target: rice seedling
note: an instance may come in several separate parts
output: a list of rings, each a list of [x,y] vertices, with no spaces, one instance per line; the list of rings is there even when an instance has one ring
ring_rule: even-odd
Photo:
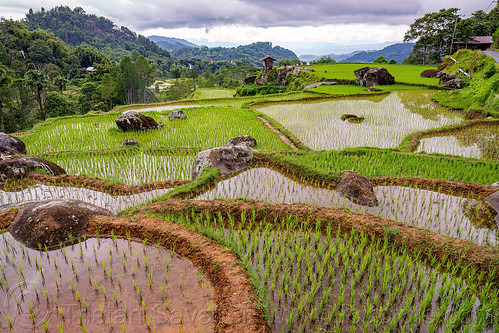
[[[331,230],[317,236],[317,229],[303,224],[297,229],[298,224],[293,217],[270,222],[252,220],[245,216],[246,222],[231,226],[230,222],[211,214],[198,214],[158,216],[190,227],[214,239],[233,250],[257,275],[265,305],[268,309],[273,332],[290,331],[356,331],[363,328],[368,332],[413,330],[417,327],[434,327],[434,332],[454,331],[459,327],[467,326],[474,327],[476,321],[473,313],[483,312],[498,301],[496,285],[494,293],[480,292],[477,281],[493,281],[495,275],[475,277],[476,273],[463,269],[458,275],[455,267],[451,268],[453,272],[441,272],[440,267],[449,266],[445,263],[437,265],[435,257],[424,263],[416,256],[409,256],[404,248],[395,249],[389,246],[389,239],[370,239],[367,235],[353,231],[343,239]],[[499,328],[492,320],[483,325],[482,332],[493,332]],[[273,279],[278,281],[273,289],[268,281]],[[266,276],[269,265],[271,276]],[[281,262],[276,256],[283,256]],[[498,312],[491,316],[496,319]]]
[[[44,319],[44,331],[67,331],[70,324],[82,331],[94,332],[113,327],[117,323],[112,314],[121,311],[124,315],[127,328],[139,331],[155,328],[157,322],[163,322],[172,311],[200,311],[204,309],[206,300],[213,301],[213,292],[206,293],[212,288],[202,288],[200,284],[191,284],[190,281],[198,281],[199,275],[190,262],[184,260],[165,248],[120,238],[113,234],[110,238],[91,238],[46,252],[38,251],[23,247],[8,234],[3,234],[0,238],[0,278],[4,278],[8,285],[14,285],[17,292],[11,293],[6,289],[0,288],[0,292],[7,301],[0,304],[0,312],[4,315],[0,319],[0,327],[10,328],[15,331],[24,327],[30,327]],[[124,254],[127,258],[126,265],[130,262],[130,255],[136,250],[141,252],[138,258],[141,267],[148,267],[143,270],[137,270],[133,276],[126,271],[120,263]],[[168,270],[176,276],[182,276],[182,282],[171,278],[163,280],[163,270],[154,267],[164,267],[165,262],[164,258],[168,258]],[[182,326],[187,330],[191,331],[196,329],[197,322],[184,320]],[[74,278],[84,269],[92,273],[89,280]],[[45,283],[40,287],[33,283],[25,282],[20,278],[21,273],[27,281],[40,281],[43,273]],[[132,316],[139,310],[146,315],[145,320],[137,322]],[[204,324],[208,329],[212,329],[214,322],[212,318]],[[116,288],[112,278],[113,271],[121,288]],[[203,276],[200,281],[204,285],[209,283]],[[167,308],[154,306],[167,302]],[[39,293],[46,299],[46,303],[39,299]],[[160,287],[169,292],[159,293]],[[120,247],[125,248],[124,252],[115,250]],[[132,287],[135,283],[137,289],[132,293]],[[147,283],[151,288],[141,288]],[[96,312],[100,320],[94,320]],[[54,316],[48,316],[53,309]],[[188,287],[189,293],[183,292]]]
[[[134,133],[134,138],[140,142],[142,148],[207,148],[223,146],[232,138],[242,135],[250,135],[258,140],[259,148],[270,149],[291,150],[275,134],[271,132],[248,110],[217,107],[208,107],[206,108],[194,108],[185,110],[189,118],[185,121],[171,120],[167,118],[168,113],[162,113],[154,111],[145,112],[157,121],[165,123],[163,127],[157,130],[142,131]],[[121,115],[115,112],[103,115],[89,115],[72,118],[59,118],[51,122],[45,123],[22,137],[31,154],[39,154],[62,151],[85,151],[102,150],[118,148],[124,140],[129,138],[129,134],[118,129],[114,120]],[[72,140],[76,136],[80,140]],[[221,130],[213,131],[214,127]],[[100,126],[94,126],[97,121]]]
[[[497,227],[494,222],[494,216],[488,214],[479,225],[473,217],[485,203],[476,200],[444,194],[439,192],[414,188],[395,186],[378,186],[373,189],[380,204],[376,207],[369,207],[356,204],[345,198],[337,191],[310,186],[301,184],[284,176],[277,172],[266,168],[256,168],[244,172],[218,183],[215,188],[194,198],[201,200],[210,200],[218,198],[226,198],[233,199],[244,197],[268,202],[281,203],[304,203],[333,208],[346,208],[354,212],[366,212],[372,215],[394,220],[418,227],[430,230],[447,236],[469,240],[481,245],[498,246]]]

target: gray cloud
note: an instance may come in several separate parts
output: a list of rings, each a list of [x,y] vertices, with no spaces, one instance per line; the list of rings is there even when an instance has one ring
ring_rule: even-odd
[[[463,9],[463,13],[468,15],[473,11],[487,8],[491,0],[438,0],[314,0],[286,0],[282,1],[262,0],[108,0],[62,0],[63,3],[71,7],[80,6],[88,12],[107,17],[119,25],[125,25],[137,31],[158,28],[208,28],[223,25],[235,24],[261,27],[321,25],[344,23],[397,24],[408,25],[426,12],[437,11],[441,8],[457,7]],[[25,13],[30,7],[36,10],[43,6],[48,9],[61,4],[61,0],[8,0],[0,6],[5,17],[13,16],[18,17],[22,6]]]
[[[310,0],[306,2],[302,0],[275,1],[261,0],[188,0],[182,1],[174,0],[150,0],[145,3],[130,2],[117,5],[114,0],[96,6],[102,13],[122,21],[132,22],[137,29],[190,27],[190,28],[209,27],[220,25],[237,24],[263,27],[284,26],[322,25],[326,24],[343,23],[375,22],[393,24],[405,23],[408,17],[415,15],[421,8],[419,0],[388,1],[384,0],[353,0],[348,1],[340,0]]]

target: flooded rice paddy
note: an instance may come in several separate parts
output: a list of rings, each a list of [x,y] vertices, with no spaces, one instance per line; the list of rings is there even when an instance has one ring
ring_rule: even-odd
[[[356,204],[344,197],[337,191],[300,184],[275,171],[265,168],[256,168],[244,172],[218,183],[215,188],[195,198],[199,200],[211,200],[219,198],[247,198],[276,203],[303,203],[332,208],[345,208],[355,212],[364,212],[384,218],[395,220],[413,226],[430,230],[446,236],[468,240],[481,245],[498,246],[498,227],[494,220],[495,214],[489,211],[487,202],[479,201],[445,194],[427,190],[396,186],[380,186],[373,188],[380,204],[376,207],[369,207]]]
[[[291,132],[306,145],[315,150],[337,150],[352,147],[367,146],[371,147],[390,148],[397,147],[408,134],[415,132],[448,125],[458,124],[463,120],[460,114],[439,106],[430,100],[431,92],[422,90],[393,92],[381,100],[379,96],[342,98],[324,102],[275,105],[258,109],[279,122]],[[342,114],[352,114],[365,118],[361,123],[353,123],[341,120]]]
[[[162,247],[114,237],[109,239],[97,238],[83,239],[73,245],[50,251],[38,251],[27,248],[15,241],[9,233],[3,233],[0,239],[0,295],[2,295],[0,325],[0,331],[29,332],[180,332],[213,331],[215,306],[212,286],[199,271],[194,268],[191,262]]]
[[[194,159],[194,155],[180,156],[182,155],[170,155],[150,154],[142,151],[138,152],[134,151],[122,153],[121,151],[114,154],[110,154],[102,156],[68,157],[63,158],[49,157],[50,160],[65,169],[68,174],[77,174],[106,179],[130,185],[137,185],[154,181],[173,180],[189,180],[191,177],[191,167]]]
[[[56,199],[69,199],[80,200],[109,210],[114,214],[122,210],[139,205],[154,198],[166,193],[172,189],[160,189],[128,195],[113,195],[85,188],[54,186],[39,184],[34,185],[19,191],[12,192],[0,190],[0,206],[11,204],[18,204],[37,201]]]
[[[454,155],[470,158],[493,160],[499,160],[499,125],[481,125],[466,128],[447,134],[443,134],[431,137],[421,139],[419,145],[415,152],[437,153],[441,154]]]
[[[420,259],[409,256],[403,248],[396,250],[387,245],[388,239],[369,242],[368,235],[352,232],[345,241],[336,231],[329,228],[323,233],[316,233],[314,227],[306,227],[293,217],[270,223],[261,223],[248,216],[245,224],[234,225],[216,216],[201,215],[194,218],[189,214],[182,217],[180,223],[196,228],[200,231],[208,233],[240,254],[241,259],[256,272],[268,307],[270,324],[273,332],[446,332],[469,331],[494,332],[499,328],[494,303],[488,301],[486,293],[480,293],[480,287],[470,285],[456,273],[459,265],[442,264],[449,269],[447,273],[443,273],[422,263]],[[299,232],[292,228],[301,225]],[[469,272],[470,276],[476,276],[476,272]]]

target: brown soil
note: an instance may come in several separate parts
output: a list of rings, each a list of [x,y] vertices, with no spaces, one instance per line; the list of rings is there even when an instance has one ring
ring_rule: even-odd
[[[270,328],[263,316],[263,312],[258,305],[258,299],[250,282],[245,268],[233,253],[214,241],[180,225],[155,218],[147,218],[136,215],[132,221],[113,217],[97,216],[89,221],[88,228],[89,233],[110,234],[113,229],[115,234],[124,236],[128,231],[132,237],[136,237],[156,243],[159,241],[163,246],[172,249],[181,256],[189,259],[196,267],[204,272],[215,288],[215,300],[217,304],[217,309],[215,315],[215,332],[250,332],[261,333],[270,332]]]
[[[69,186],[79,188],[85,188],[95,190],[113,195],[119,194],[122,195],[126,195],[149,191],[158,189],[172,188],[191,182],[187,180],[171,180],[150,182],[138,185],[125,185],[121,183],[114,183],[96,178],[92,177],[77,175],[71,175],[51,176],[35,173],[30,173],[18,182],[12,183],[0,184],[0,190],[9,191],[17,191],[21,186],[24,187],[32,185],[36,183],[40,183],[48,185],[61,186]]]
[[[258,119],[264,123],[264,125],[268,128],[274,133],[278,135],[281,141],[282,141],[293,149],[293,150],[298,151],[299,149],[294,145],[292,141],[278,130],[273,127],[267,120],[262,117],[258,116],[257,119]]]
[[[438,135],[451,134],[459,131],[465,128],[470,127],[481,125],[499,125],[499,120],[495,120],[491,121],[487,120],[472,120],[462,124],[460,124],[450,128],[439,130],[431,130],[423,132],[418,132],[413,134],[408,144],[404,147],[401,148],[412,152],[417,149],[421,139],[430,137]]]
[[[448,260],[463,267],[470,265],[483,272],[497,276],[493,281],[499,281],[499,249],[480,246],[472,242],[448,237],[426,230],[406,225],[402,223],[365,214],[352,213],[344,209],[333,209],[301,204],[277,204],[254,201],[219,200],[203,201],[170,200],[168,201],[158,202],[139,208],[139,212],[164,214],[169,213],[181,214],[193,212],[199,214],[207,213],[220,214],[225,218],[230,214],[237,222],[243,212],[246,216],[255,216],[256,221],[274,221],[292,215],[297,216],[302,223],[308,224],[314,227],[317,220],[321,220],[321,229],[325,232],[327,225],[331,225],[334,230],[339,228],[343,236],[347,238],[352,229],[358,232],[364,232],[376,239],[384,239],[388,229],[390,233],[390,245],[396,247],[405,246],[411,255],[416,256],[420,253],[423,259],[429,259],[435,256],[442,262]]]

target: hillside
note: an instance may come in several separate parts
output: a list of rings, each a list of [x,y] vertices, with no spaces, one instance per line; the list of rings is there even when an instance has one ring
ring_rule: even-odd
[[[210,48],[206,47],[196,48],[184,48],[172,51],[172,55],[177,58],[199,58],[205,60],[224,61],[231,61],[245,58],[249,60],[257,66],[261,65],[260,59],[265,56],[269,55],[277,59],[298,59],[297,55],[293,52],[287,49],[277,46],[273,47],[271,42],[258,42],[247,45],[241,45],[237,47],[225,48],[227,47],[218,47]]]
[[[398,43],[386,47],[380,50],[374,51],[368,51],[356,52],[351,56],[345,59],[339,60],[333,57],[335,60],[343,62],[369,63],[371,63],[377,58],[381,56],[388,60],[394,59],[400,65],[404,59],[411,53],[415,43]]]
[[[75,47],[84,43],[92,46],[96,48],[108,57],[119,62],[123,56],[128,55],[134,50],[151,59],[158,58],[171,58],[170,53],[162,49],[152,41],[145,37],[137,34],[126,27],[118,28],[111,20],[91,14],[87,14],[82,8],[78,7],[72,10],[69,6],[59,6],[47,11],[45,10],[35,11],[31,10],[26,15],[25,23],[30,30],[43,29],[50,30],[58,37],[68,44]]]
[[[167,37],[152,35],[154,36],[149,36],[148,38],[155,43],[162,49],[169,51],[177,50],[185,47],[192,48],[197,48],[200,46],[195,44],[191,43],[184,39],[175,38],[171,37]]]

